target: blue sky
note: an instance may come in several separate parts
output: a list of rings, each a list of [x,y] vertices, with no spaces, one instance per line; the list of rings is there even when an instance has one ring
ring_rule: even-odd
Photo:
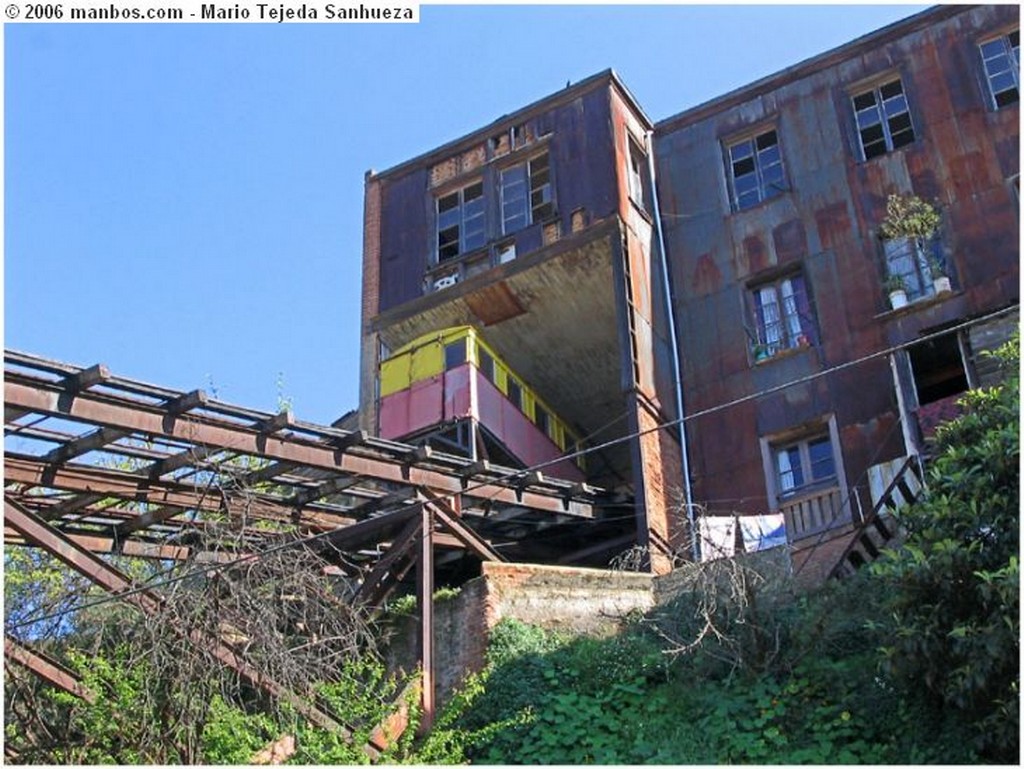
[[[363,177],[367,169],[386,169],[608,67],[615,69],[653,120],[664,118],[911,14],[923,6],[423,6],[417,25],[274,24],[88,25],[5,25],[4,346],[85,366],[105,362],[116,374],[179,389],[206,388],[225,401],[273,411],[281,389],[300,419],[327,423],[357,405]]]

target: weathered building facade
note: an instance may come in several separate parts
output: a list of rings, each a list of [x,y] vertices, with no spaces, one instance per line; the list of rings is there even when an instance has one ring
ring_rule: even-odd
[[[988,376],[981,353],[1012,333],[1019,299],[1018,108],[1018,10],[1014,7],[936,7],[652,126],[613,72],[599,74],[425,155],[366,179],[360,419],[362,428],[377,434],[380,361],[420,336],[456,326],[471,325],[594,450],[586,459],[587,481],[636,495],[636,542],[649,548],[654,569],[667,570],[674,554],[689,554],[687,516],[783,512],[796,561],[814,551],[825,564],[868,510],[902,458],[923,452],[925,438],[956,395]],[[894,203],[924,202],[937,224],[924,232],[893,233],[882,224]],[[890,307],[887,289],[900,286],[907,302]],[[681,408],[686,418],[681,450],[676,425]]]
[[[668,347],[653,328],[665,328],[652,258],[654,235],[648,149],[651,124],[614,74],[606,71],[423,156],[366,179],[360,426],[376,435],[380,429],[379,366],[395,351],[428,334],[459,326],[475,326],[480,337],[538,397],[524,401],[504,377],[498,383],[526,416],[540,423],[538,403],[542,401],[569,424],[586,449],[586,478],[589,483],[628,492],[636,501],[637,526],[607,548],[622,550],[635,536],[652,551],[658,570],[665,570],[681,538],[672,499],[680,474],[680,444],[668,433],[651,429],[669,417],[658,396],[667,381]],[[648,430],[641,439],[615,441]]]
[[[887,467],[904,456],[921,452],[933,418],[964,390],[984,379],[986,363],[979,353],[1006,338],[1017,321],[1012,313],[968,324],[1019,303],[1017,7],[936,7],[656,125],[657,180],[679,326],[685,406],[690,414],[719,409],[691,420],[688,431],[695,497],[712,513],[784,511],[790,543],[818,548],[869,512]],[[930,237],[895,237],[882,226],[891,197],[926,200],[939,219]],[[911,301],[895,310],[889,303],[886,286],[902,283]],[[939,273],[950,278],[951,287],[939,285]]]

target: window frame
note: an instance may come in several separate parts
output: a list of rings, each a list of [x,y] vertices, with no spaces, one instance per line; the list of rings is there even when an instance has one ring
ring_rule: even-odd
[[[777,501],[788,500],[801,496],[807,492],[831,486],[838,478],[838,470],[830,434],[826,430],[809,434],[797,439],[771,444],[771,452]],[[815,458],[814,449],[824,447],[828,448],[827,462],[831,469],[831,473],[819,474],[814,472],[815,466],[822,463],[821,457]],[[783,480],[786,473],[790,474],[792,484],[787,488]],[[797,475],[801,479],[799,484],[792,481]],[[788,467],[784,470],[782,466],[783,458]],[[792,461],[795,456],[797,463]]]
[[[846,481],[846,473],[836,414],[826,414],[786,429],[760,436],[759,440],[769,509],[775,511],[807,494],[814,494],[832,488],[837,488],[841,499],[846,500],[850,497]],[[826,438],[830,446],[834,475],[815,479],[791,490],[782,491],[778,477],[776,452],[803,442],[815,442]],[[848,509],[844,515],[849,516],[853,511]]]
[[[934,276],[932,272],[932,261],[942,263],[941,255],[942,241],[939,233],[927,239],[909,236],[882,241],[883,267],[887,281],[896,277],[900,278],[908,301],[913,302],[935,295]],[[893,269],[896,260],[904,260],[909,263],[910,269]]]
[[[638,209],[649,214],[653,208],[648,154],[641,143],[630,134],[627,138],[627,186],[630,199]]]
[[[735,212],[748,210],[789,191],[789,183],[785,160],[783,156],[778,126],[770,123],[739,136],[731,137],[723,142],[731,209]],[[757,192],[757,199],[747,203],[742,201],[747,192],[740,194],[736,181],[753,173],[756,186],[750,189]],[[736,172],[737,162],[745,160],[749,157],[752,163],[752,170],[738,176]],[[774,162],[761,163],[762,154],[768,152],[771,147],[775,148],[778,159]],[[736,159],[735,150],[750,144],[751,154]],[[758,147],[760,140],[774,133],[775,143],[762,148]],[[779,181],[767,180],[767,171],[777,167],[780,171]]]
[[[787,351],[810,347],[817,344],[819,331],[808,281],[804,272],[800,270],[749,283],[746,289],[754,331],[754,337],[752,354],[754,363],[774,358]],[[770,317],[768,311],[769,306],[762,301],[767,291],[771,292],[778,317]],[[777,328],[778,334],[769,334],[769,328]]]
[[[435,222],[434,252],[437,265],[454,260],[465,254],[473,252],[486,246],[488,241],[487,224],[487,199],[485,185],[482,177],[437,195],[434,200]],[[480,221],[480,227],[471,231],[474,239],[471,244],[467,234],[467,224]],[[456,230],[455,238],[445,243],[442,242],[442,234],[453,229]],[[479,211],[471,213],[467,210],[467,203],[475,203],[479,200]],[[467,202],[466,192],[476,187],[480,192]],[[456,198],[457,203],[442,210],[442,203],[452,198]],[[456,252],[445,254],[453,243]],[[450,212],[456,212],[451,216],[444,218]]]
[[[1006,30],[996,35],[980,41],[977,45],[978,53],[981,59],[982,69],[989,106],[996,111],[1020,102],[1020,75],[1019,28]],[[997,92],[993,87],[993,78],[1008,72],[1013,80],[1012,88],[1003,89]],[[1010,64],[1009,68],[993,73],[989,68],[989,63],[1001,56],[1005,56]],[[986,47],[991,46],[999,42],[1002,46],[1002,51],[991,56],[986,55]],[[1000,103],[999,98],[1001,94],[1007,93],[1013,90],[1017,95],[1011,100]],[[1015,47],[1012,39],[1013,35],[1017,37],[1017,42]]]
[[[545,148],[530,157],[515,163],[506,165],[498,170],[497,179],[498,206],[501,218],[501,231],[503,236],[513,234],[534,224],[547,220],[555,215],[554,190],[550,154],[549,149]],[[522,201],[522,209],[510,217],[506,211],[508,190],[514,185],[523,187],[522,194],[516,196],[516,201]],[[506,175],[510,176],[514,173],[522,175],[520,181],[506,182]],[[522,221],[522,224],[510,226],[510,221]],[[543,166],[534,166],[542,159],[546,160]]]
[[[854,125],[860,158],[866,162],[894,152],[918,141],[920,135],[916,125],[903,77],[900,73],[890,73],[850,89],[849,94],[849,102],[852,108]],[[879,125],[882,132],[881,137],[865,143],[864,131]],[[861,115],[874,108],[879,122],[862,126]],[[903,101],[904,109],[891,115],[887,113],[886,104],[893,102],[900,97]],[[902,115],[906,116],[907,126],[895,132],[891,123]],[[895,84],[899,84],[899,94],[885,96],[883,91]],[[858,101],[869,95],[873,98],[871,106],[858,107]],[[910,138],[896,143],[895,136],[904,134],[909,129]],[[877,145],[880,140],[884,149],[879,152],[872,151],[869,155],[869,148]]]

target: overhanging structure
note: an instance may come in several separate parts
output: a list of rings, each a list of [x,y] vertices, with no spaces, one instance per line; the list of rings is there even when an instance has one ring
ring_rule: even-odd
[[[599,489],[546,477],[542,473],[508,469],[348,431],[294,420],[290,415],[261,412],[220,402],[200,391],[182,392],[114,376],[102,365],[85,368],[5,350],[5,545],[41,546],[113,593],[131,588],[106,578],[113,572],[97,554],[215,563],[249,557],[298,535],[323,541],[327,560],[333,559],[359,599],[378,606],[410,574],[415,574],[421,606],[425,704],[431,709],[430,600],[433,584],[456,583],[474,574],[480,559],[579,562],[606,543],[621,542],[620,525],[602,520],[601,506],[611,500]],[[231,550],[212,534],[226,525],[234,527]],[[224,659],[235,659],[225,647]]]

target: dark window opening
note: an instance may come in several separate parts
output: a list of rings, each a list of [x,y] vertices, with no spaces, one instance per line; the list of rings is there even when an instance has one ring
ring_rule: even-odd
[[[628,172],[629,192],[631,200],[644,211],[651,211],[652,207],[651,200],[651,187],[647,156],[635,141],[629,140]]]
[[[522,391],[521,387],[517,382],[510,378],[508,380],[508,400],[514,404],[517,408],[522,409]]]
[[[466,362],[466,339],[460,339],[445,345],[444,349],[445,359],[445,371],[450,370]]]
[[[443,261],[483,246],[486,241],[485,215],[482,183],[478,182],[437,199],[437,252],[439,261]]]
[[[495,381],[495,363],[493,357],[486,351],[481,348],[478,349],[479,365],[479,369],[485,378],[492,383]]]
[[[901,80],[897,78],[868,91],[854,96],[853,103],[862,152],[866,161],[913,142],[916,137],[912,123],[907,100]]]
[[[957,334],[951,333],[940,337],[914,345],[909,350],[911,365],[919,405],[925,405],[968,390],[968,382]]]
[[[779,446],[773,447],[773,451],[777,486],[780,497],[787,497],[836,478],[836,465],[830,437],[825,434]]]
[[[801,273],[754,287],[750,294],[754,309],[755,337],[752,341],[754,362],[769,358],[784,350],[814,345],[818,341],[817,327],[805,279]]]
[[[549,413],[539,404],[535,404],[535,423],[540,430],[546,435],[549,435],[550,419]]]
[[[546,152],[524,163],[503,169],[500,174],[500,186],[502,222],[503,233],[510,234],[554,215],[554,209],[549,156]]]

